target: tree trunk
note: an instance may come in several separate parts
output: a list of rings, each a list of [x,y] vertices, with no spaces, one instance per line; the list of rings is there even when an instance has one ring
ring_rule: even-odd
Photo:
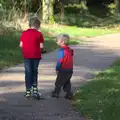
[[[49,1],[51,0],[43,0],[42,3],[42,9],[43,19],[44,23],[49,23]]]
[[[27,8],[27,1],[25,0],[24,1],[23,5],[24,9],[23,7],[24,12],[24,16],[23,20],[24,22],[27,21],[27,15],[28,17]]]
[[[54,23],[54,0],[50,0],[49,9],[49,23],[52,24]]]
[[[116,0],[116,12],[117,16],[120,16],[120,0]]]
[[[53,18],[54,12],[53,4],[54,6],[54,0],[43,0],[42,5],[43,13],[42,11],[43,17],[44,24],[45,23],[53,23],[54,21],[54,16]]]
[[[61,13],[61,24],[63,22],[64,18],[64,5],[61,1],[60,3]]]

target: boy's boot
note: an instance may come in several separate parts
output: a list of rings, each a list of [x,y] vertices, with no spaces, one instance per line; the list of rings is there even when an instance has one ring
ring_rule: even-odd
[[[63,98],[70,100],[73,98],[73,93],[72,92],[70,93],[66,93],[65,97]]]
[[[59,94],[57,94],[54,90],[52,93],[52,97],[55,98],[59,98]]]

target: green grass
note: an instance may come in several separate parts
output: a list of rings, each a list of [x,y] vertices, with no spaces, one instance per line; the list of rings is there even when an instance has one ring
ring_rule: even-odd
[[[100,73],[92,80],[86,84],[81,87],[80,88],[75,94],[73,101],[73,104],[75,108],[81,112],[83,116],[84,116],[89,120],[120,120],[120,115],[119,111],[120,109],[120,60],[117,60],[114,64],[104,71]]]
[[[4,35],[0,36],[0,69],[1,69],[8,66],[16,64],[20,62],[22,62],[21,51],[20,53],[19,44],[19,38],[20,34],[16,32],[17,33],[12,34],[14,33],[9,34],[11,33]]]
[[[48,31],[51,33],[59,34],[60,33],[66,33],[70,35],[72,37],[79,37],[84,36],[91,37],[103,35],[108,34],[117,33],[120,31],[116,29],[101,28],[81,28],[73,26],[59,26],[57,27],[51,27],[47,28],[47,32]]]
[[[20,32],[10,32],[12,33],[8,33],[0,36],[0,70],[6,67],[7,67],[18,64],[23,62],[23,59],[20,48],[19,49],[19,44]],[[46,48],[48,52],[50,52],[59,47],[56,44],[55,37],[49,36],[47,32],[43,31],[43,32],[45,39],[45,48]],[[73,38],[70,42],[70,44],[76,44],[80,43],[80,39],[79,41],[74,39],[73,41]]]

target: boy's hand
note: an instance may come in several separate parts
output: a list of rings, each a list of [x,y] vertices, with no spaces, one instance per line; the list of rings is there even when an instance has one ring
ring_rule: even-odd
[[[48,52],[43,48],[41,48],[41,52],[44,53]]]
[[[22,48],[23,44],[24,43],[20,42],[19,47]]]

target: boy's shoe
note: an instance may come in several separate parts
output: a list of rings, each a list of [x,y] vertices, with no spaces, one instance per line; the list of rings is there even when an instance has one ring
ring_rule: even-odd
[[[35,99],[40,100],[41,98],[40,94],[38,93],[33,94],[35,93],[33,93],[32,97]]]
[[[71,94],[66,94],[64,98],[70,100],[72,100],[73,96],[73,93],[69,93]]]
[[[33,88],[33,95],[32,96],[34,99],[41,100],[39,99],[43,100],[44,99],[41,94],[38,93],[38,89],[37,88]]]
[[[26,91],[25,97],[28,98],[32,97],[31,96],[31,91]]]
[[[59,98],[59,96],[56,92],[55,94],[55,91],[52,92],[52,97],[55,98]]]

